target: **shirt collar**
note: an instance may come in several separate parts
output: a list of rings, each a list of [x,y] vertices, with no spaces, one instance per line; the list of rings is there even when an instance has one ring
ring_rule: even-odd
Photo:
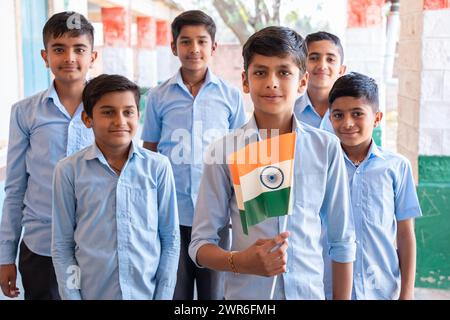
[[[98,147],[96,143],[93,143],[88,149],[86,153],[85,158],[88,160],[99,159],[99,161],[105,164],[107,164],[107,162],[103,154],[99,148]],[[142,153],[137,146],[133,140],[131,142],[130,152],[129,150],[128,160],[132,158],[134,154],[140,158],[144,158],[143,154]]]
[[[185,87],[182,77],[181,72],[181,67],[176,74],[171,78],[170,79],[168,83],[171,85],[178,85],[181,87]],[[210,83],[219,84],[219,80],[217,76],[208,68],[206,73],[204,85],[206,85]]]
[[[313,111],[315,111],[311,101],[307,92],[305,92],[302,96],[297,99],[297,101],[299,108],[299,112],[302,113],[303,113],[306,108],[308,108],[312,110]]]
[[[371,144],[369,148],[368,152],[362,163],[366,162],[365,161],[374,157],[379,157],[379,158],[384,160],[385,158],[381,150],[376,144],[374,140],[372,138]],[[353,163],[348,157],[346,153],[344,151],[344,157],[349,163]]]
[[[260,135],[258,125],[257,125],[254,113],[253,113],[247,124],[245,124],[243,128],[246,133],[246,136],[251,137],[249,138],[256,136],[258,141],[262,140],[262,138]],[[292,132],[294,132],[294,130],[297,134],[301,132],[302,132],[303,134],[304,130],[301,124],[294,114],[293,113],[293,117]]]
[[[384,160],[385,158],[381,150],[376,144],[374,140],[372,138],[370,149],[369,147],[368,156],[367,158],[371,158],[373,156],[378,157]]]

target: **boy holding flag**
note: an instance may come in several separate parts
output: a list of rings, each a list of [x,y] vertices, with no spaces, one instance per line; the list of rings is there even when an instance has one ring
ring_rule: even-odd
[[[282,27],[269,27],[259,31],[249,38],[243,49],[244,64],[243,81],[244,92],[250,93],[254,106],[254,115],[246,125],[212,144],[206,160],[195,213],[189,252],[192,259],[199,266],[227,272],[225,283],[225,299],[268,299],[273,281],[269,276],[280,275],[274,289],[273,299],[324,299],[322,246],[320,240],[321,220],[328,225],[329,253],[333,263],[333,294],[335,299],[350,299],[352,279],[352,263],[355,257],[355,236],[350,207],[348,184],[342,152],[337,139],[333,135],[299,123],[292,112],[297,95],[305,91],[308,78],[305,68],[306,50],[301,36],[291,29]],[[232,251],[225,251],[218,246],[219,232],[232,218]]]

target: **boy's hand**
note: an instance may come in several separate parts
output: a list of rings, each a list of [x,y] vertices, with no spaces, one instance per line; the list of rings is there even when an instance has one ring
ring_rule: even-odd
[[[15,264],[8,264],[6,265],[0,265],[0,284],[2,291],[4,295],[10,298],[14,298],[18,297],[20,293],[18,288],[16,286],[17,269]]]
[[[289,232],[284,232],[271,239],[260,239],[247,249],[236,253],[235,256],[235,264],[239,273],[251,274],[265,276],[273,276],[282,273],[286,271],[288,240]]]

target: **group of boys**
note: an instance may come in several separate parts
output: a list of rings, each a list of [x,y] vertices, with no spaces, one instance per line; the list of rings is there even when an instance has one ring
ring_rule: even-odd
[[[193,10],[179,14],[172,23],[172,50],[182,63],[179,73],[149,91],[142,137],[144,148],[133,142],[139,119],[139,88],[126,78],[116,75],[101,75],[86,83],[87,72],[96,59],[92,25],[81,15],[79,28],[69,28],[67,21],[74,13],[64,12],[53,15],[45,25],[43,59],[55,77],[50,89],[13,105],[11,116],[5,200],[0,231],[0,286],[5,296],[18,297],[16,261],[19,246],[19,269],[27,299],[194,299],[194,283],[199,299],[268,299],[272,290],[274,299],[413,299],[415,271],[415,241],[413,219],[421,215],[410,165],[406,158],[381,149],[372,141],[372,131],[381,121],[377,85],[373,79],[358,73],[345,74],[343,50],[338,37],[325,32],[312,33],[304,39],[293,30],[283,27],[267,27],[253,34],[244,45],[243,91],[251,96],[255,112],[247,122],[241,92],[213,74],[208,64],[217,47],[214,21],[202,11]],[[268,219],[249,228],[248,235],[244,234],[228,162],[229,155],[251,143],[292,132],[296,132],[291,215]]]

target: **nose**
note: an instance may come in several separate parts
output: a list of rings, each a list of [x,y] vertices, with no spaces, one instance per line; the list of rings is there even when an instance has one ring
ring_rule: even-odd
[[[123,126],[126,122],[125,116],[121,113],[117,113],[115,117],[114,118],[114,125],[118,127]]]
[[[275,74],[270,74],[267,79],[266,86],[266,88],[271,89],[275,89],[279,87],[279,83],[278,78]]]
[[[67,50],[65,55],[64,58],[64,62],[69,63],[71,63],[75,61],[75,53],[70,50]]]
[[[321,57],[323,58],[319,59],[317,67],[321,69],[325,69],[327,65],[326,57]]]
[[[194,41],[191,47],[191,53],[198,53],[199,51],[199,45],[195,42]]]
[[[354,122],[353,118],[349,115],[346,115],[344,118],[344,124],[345,128],[350,129],[354,126]]]

